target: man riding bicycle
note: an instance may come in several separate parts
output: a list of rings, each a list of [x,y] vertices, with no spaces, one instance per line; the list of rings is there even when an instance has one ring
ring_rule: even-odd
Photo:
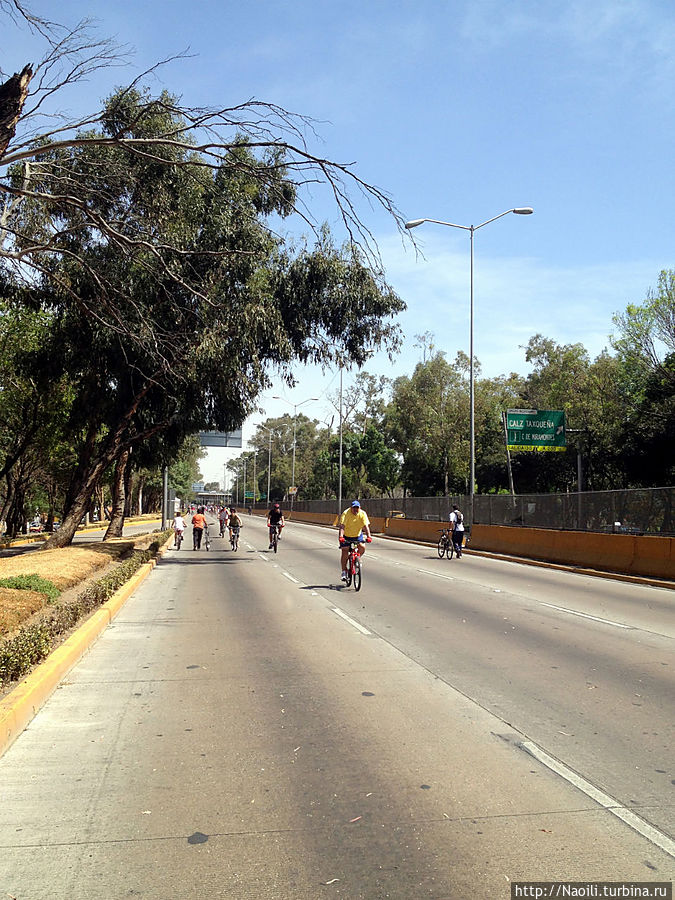
[[[229,527],[230,540],[231,542],[234,532],[238,535],[242,524],[241,520],[235,508],[231,506],[228,525]]]
[[[175,539],[179,546],[181,542],[183,537],[183,533],[185,529],[185,522],[180,512],[177,512],[175,515],[172,526],[174,530]]]
[[[281,540],[281,531],[285,524],[283,513],[280,508],[280,504],[278,502],[273,504],[272,508],[269,510],[267,518],[267,524],[269,531],[269,549],[273,549],[273,539],[274,531],[278,529],[278,540]]]
[[[342,513],[339,525],[339,545],[341,549],[341,578],[342,582],[347,582],[347,564],[350,542],[359,542],[358,553],[361,558],[365,552],[364,542],[371,542],[370,523],[368,516],[362,509],[358,500],[354,500],[349,508]]]
[[[220,536],[223,537],[225,532],[226,527],[228,526],[229,517],[230,515],[229,510],[225,505],[220,511],[219,515],[220,529]]]

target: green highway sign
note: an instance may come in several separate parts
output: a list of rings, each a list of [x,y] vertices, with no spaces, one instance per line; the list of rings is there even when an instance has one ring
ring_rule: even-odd
[[[549,452],[564,451],[566,447],[565,420],[565,411],[555,410],[509,409],[506,414],[507,430],[507,446],[509,450]]]

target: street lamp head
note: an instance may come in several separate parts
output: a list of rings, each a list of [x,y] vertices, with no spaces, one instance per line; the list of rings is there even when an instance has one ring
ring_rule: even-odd
[[[520,215],[528,215],[533,214],[533,208],[528,207],[524,208],[516,208],[511,211],[514,213]]]
[[[415,219],[405,223],[405,229],[411,229],[417,227],[422,224],[427,220],[425,219]]]

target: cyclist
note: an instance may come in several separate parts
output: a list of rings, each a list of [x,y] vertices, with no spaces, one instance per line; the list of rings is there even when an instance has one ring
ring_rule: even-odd
[[[185,531],[185,522],[180,512],[176,512],[172,525],[176,539],[180,538],[182,540],[184,529]]]
[[[362,509],[358,500],[354,500],[349,508],[341,514],[339,526],[339,545],[341,549],[341,580],[346,583],[347,577],[346,569],[349,552],[349,541],[355,541],[359,542],[358,553],[361,558],[365,552],[364,542],[371,542],[370,523],[368,516]]]
[[[242,524],[241,520],[235,508],[231,506],[228,527],[229,525],[230,540],[232,540],[233,532],[234,534],[235,530],[238,535]]]
[[[463,515],[456,504],[449,515],[450,526],[452,529],[452,541],[455,548],[456,556],[461,559],[462,551],[462,546],[464,535],[464,530]]]
[[[196,513],[193,516],[191,522],[193,529],[193,549],[197,550],[201,548],[201,543],[204,530],[207,525],[203,506],[199,506]]]
[[[278,540],[281,540],[281,531],[285,524],[283,513],[280,508],[280,504],[278,502],[273,504],[272,508],[269,510],[267,518],[267,525],[269,529],[269,549],[273,549],[273,544],[272,542],[274,530],[278,528]]]
[[[219,515],[220,529],[220,536],[223,537],[228,523],[230,514],[228,508],[225,506],[223,506],[220,511]]]

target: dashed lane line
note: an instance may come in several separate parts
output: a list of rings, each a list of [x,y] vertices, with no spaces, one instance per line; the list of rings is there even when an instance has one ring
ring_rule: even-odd
[[[575,616],[591,620],[616,627],[629,630],[633,630],[634,626],[627,625],[603,618],[562,607],[551,604],[541,601],[537,601],[540,605]]]
[[[372,633],[359,623],[353,619],[345,613],[340,609],[336,607],[332,607],[332,611],[346,621],[360,632],[369,637]]]

